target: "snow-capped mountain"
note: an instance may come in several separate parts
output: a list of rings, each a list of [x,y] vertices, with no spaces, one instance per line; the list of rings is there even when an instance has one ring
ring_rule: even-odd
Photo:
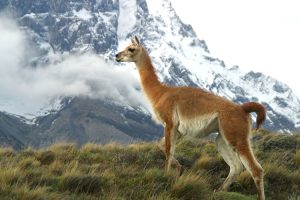
[[[244,73],[237,67],[228,67],[220,60],[210,55],[208,48],[203,40],[199,40],[192,27],[182,23],[168,0],[161,1],[147,1],[148,8],[145,3],[136,10],[136,21],[131,31],[128,32],[128,36],[134,34],[141,35],[146,46],[149,50],[161,79],[171,84],[182,85],[200,86],[217,94],[233,100],[236,102],[257,101],[263,103],[268,109],[268,119],[265,127],[272,130],[291,131],[300,128],[299,123],[300,104],[299,100],[287,86],[270,77],[260,73],[250,72]],[[128,13],[130,10],[122,11]],[[140,17],[142,15],[146,16],[144,18]]]
[[[184,24],[177,15],[169,0],[86,0],[82,1],[74,0],[63,1],[59,0],[26,0],[6,0],[0,2],[0,11],[11,16],[16,21],[26,38],[29,47],[34,53],[27,55],[21,66],[27,68],[29,66],[39,72],[31,76],[46,76],[42,80],[35,78],[32,84],[37,82],[42,88],[44,79],[49,79],[46,74],[60,79],[53,79],[64,83],[58,86],[62,91],[46,97],[60,98],[64,100],[50,104],[52,112],[48,113],[43,109],[43,117],[36,116],[35,132],[44,137],[44,133],[69,132],[61,138],[67,139],[74,132],[80,132],[96,134],[95,127],[89,126],[87,121],[96,119],[106,127],[113,127],[105,131],[117,131],[119,135],[126,133],[121,137],[123,142],[146,137],[137,137],[138,133],[134,130],[139,125],[141,133],[148,129],[146,138],[150,139],[153,133],[157,139],[162,133],[156,133],[160,128],[151,121],[149,108],[142,96],[138,81],[139,77],[133,65],[125,64],[121,65],[113,62],[113,58],[116,52],[124,48],[130,41],[130,37],[137,35],[148,50],[161,80],[171,85],[187,85],[195,87],[201,87],[239,103],[249,101],[262,102],[268,109],[268,117],[264,127],[271,130],[286,131],[293,131],[300,130],[300,101],[287,85],[259,72],[244,72],[236,66],[226,66],[223,61],[211,55],[205,41],[197,36],[190,25]],[[71,125],[72,113],[77,112],[76,119],[81,123],[86,119],[83,125],[79,128]],[[96,67],[100,58],[102,67],[108,64],[104,72]],[[105,110],[107,116],[110,109],[114,114],[106,118],[100,113]],[[93,137],[84,137],[80,143],[96,139]],[[10,113],[15,114],[0,104],[0,109]],[[98,110],[99,114],[95,113],[95,105],[104,108]],[[117,77],[114,73],[119,69],[124,70]],[[64,90],[66,85],[74,90]],[[56,141],[57,133],[50,141]],[[65,101],[64,96],[73,97]],[[79,60],[94,60],[89,62],[83,62]],[[96,66],[86,69],[86,65]],[[76,82],[80,78],[80,83]]]

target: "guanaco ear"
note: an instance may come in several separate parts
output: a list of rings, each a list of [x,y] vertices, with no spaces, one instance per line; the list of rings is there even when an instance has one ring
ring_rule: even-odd
[[[134,36],[131,40],[133,44],[139,46],[140,44],[140,42],[137,36]]]

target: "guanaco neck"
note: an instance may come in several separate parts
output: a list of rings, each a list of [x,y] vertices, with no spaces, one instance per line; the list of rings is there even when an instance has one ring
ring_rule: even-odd
[[[150,58],[147,52],[143,47],[142,50],[141,55],[139,60],[135,62],[139,72],[142,86],[145,93],[149,99],[152,104],[156,103],[167,88],[167,86],[166,86],[160,82],[156,74]]]

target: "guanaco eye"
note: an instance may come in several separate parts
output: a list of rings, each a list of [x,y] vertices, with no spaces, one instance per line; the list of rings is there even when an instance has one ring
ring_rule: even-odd
[[[130,51],[132,53],[136,50],[133,48],[129,48],[128,51]]]

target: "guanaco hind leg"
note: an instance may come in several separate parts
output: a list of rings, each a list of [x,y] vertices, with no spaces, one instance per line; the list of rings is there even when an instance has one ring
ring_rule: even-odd
[[[225,161],[229,166],[230,167],[230,171],[227,177],[221,186],[218,190],[227,190],[231,184],[237,177],[241,172],[243,170],[243,166],[242,163],[239,158],[237,153],[233,151],[232,147],[229,146],[224,140],[221,134],[219,134],[216,139],[216,144],[219,151],[219,152]]]
[[[258,200],[265,200],[264,190],[263,175],[263,170],[261,166],[257,161],[252,151],[248,135],[250,130],[250,120],[248,117],[244,117],[240,115],[235,115],[235,113],[230,113],[230,115],[227,114],[219,115],[219,129],[222,136],[226,143],[233,148],[237,155],[238,155],[239,159],[247,170],[251,175],[255,183],[258,193]],[[239,124],[235,126],[231,124]]]
[[[249,141],[248,144],[246,147],[238,147],[239,149],[238,150],[240,159],[245,167],[250,173],[255,183],[258,193],[258,199],[261,200],[265,200],[264,189],[264,185],[263,178],[264,174],[263,169],[259,163],[257,161],[254,155],[250,146]]]

